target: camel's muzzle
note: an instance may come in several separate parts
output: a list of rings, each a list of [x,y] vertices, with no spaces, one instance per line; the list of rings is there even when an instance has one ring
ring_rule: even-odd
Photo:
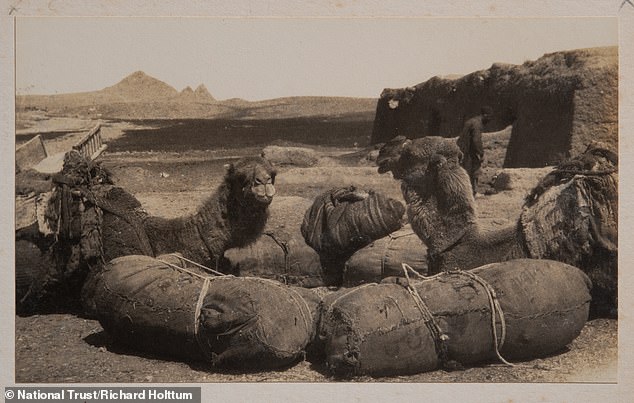
[[[274,185],[271,182],[266,184],[259,184],[252,187],[253,194],[255,195],[255,199],[263,203],[267,203],[267,204],[271,202],[276,192]]]

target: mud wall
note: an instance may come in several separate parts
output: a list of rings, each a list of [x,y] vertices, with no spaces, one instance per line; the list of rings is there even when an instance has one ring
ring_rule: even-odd
[[[478,71],[457,79],[435,77],[414,87],[384,90],[377,105],[372,137],[372,143],[383,143],[397,135],[413,138],[435,135],[453,137],[459,134],[466,120],[478,114],[482,105],[490,105],[494,111],[494,116],[486,131],[498,131],[512,123],[513,127],[504,165],[508,167],[537,167],[549,165],[583,150],[590,140],[600,140],[615,144],[618,140],[618,58],[616,46],[559,52],[545,55],[540,59],[519,65],[495,64],[487,70]]]
[[[616,61],[612,64],[602,65],[597,60],[597,66],[593,71],[593,76],[584,81],[584,86],[575,91],[574,101],[574,118],[572,126],[571,154],[575,154],[585,150],[587,142],[592,139],[608,143],[614,146],[618,146],[618,67]]]

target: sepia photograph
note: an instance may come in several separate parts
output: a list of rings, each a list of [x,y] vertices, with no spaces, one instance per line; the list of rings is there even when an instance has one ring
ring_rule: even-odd
[[[619,374],[619,246],[619,19],[614,17],[373,17],[51,16],[19,15],[13,18],[14,78],[14,217],[13,257],[14,385],[162,384],[463,384],[618,384]]]

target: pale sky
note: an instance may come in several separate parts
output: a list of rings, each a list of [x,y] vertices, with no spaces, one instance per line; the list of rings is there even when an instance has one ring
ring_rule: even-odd
[[[179,90],[204,84],[216,99],[239,98],[257,100],[288,96],[308,95],[378,97],[384,87],[398,88],[418,84],[436,75],[463,74],[490,67],[495,62],[519,64],[550,52],[579,48],[616,45],[618,41],[617,19],[607,17],[565,18],[204,18],[150,17],[19,17],[16,21],[16,93],[21,94],[49,94],[98,90],[114,84],[135,71],[141,70]]]

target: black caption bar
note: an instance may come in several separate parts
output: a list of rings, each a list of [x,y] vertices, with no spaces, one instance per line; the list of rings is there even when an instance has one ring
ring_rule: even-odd
[[[134,401],[149,402],[178,402],[201,403],[201,387],[74,387],[6,387],[4,391],[5,402],[113,402]]]

